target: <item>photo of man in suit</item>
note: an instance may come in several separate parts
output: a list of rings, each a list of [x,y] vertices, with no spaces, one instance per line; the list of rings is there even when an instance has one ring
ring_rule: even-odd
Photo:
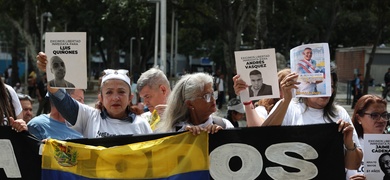
[[[258,70],[252,70],[249,75],[250,77],[251,85],[248,87],[249,91],[249,97],[259,96],[268,95],[272,95],[272,86],[268,85],[263,83],[263,80],[261,72]]]
[[[317,68],[317,64],[316,60],[312,59],[313,54],[313,50],[309,47],[306,47],[303,51],[302,53],[303,57],[298,63],[297,69],[298,68],[297,72],[300,74],[304,74],[321,73],[325,73],[325,71],[326,70]],[[302,81],[300,85],[299,86],[301,92],[307,92],[311,93],[318,92],[317,89],[317,84],[322,83],[322,81],[318,81],[314,80],[315,81]]]

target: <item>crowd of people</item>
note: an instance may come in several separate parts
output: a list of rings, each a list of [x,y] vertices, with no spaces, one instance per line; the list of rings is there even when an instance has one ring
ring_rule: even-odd
[[[34,99],[29,95],[17,94],[15,89],[0,81],[1,114],[4,118],[1,122],[2,126],[10,125],[18,132],[26,130],[41,140],[52,138],[62,140],[80,138],[95,138],[134,134],[144,134],[189,131],[195,135],[205,131],[212,134],[224,129],[243,127],[266,126],[282,126],[336,123],[343,134],[343,138],[345,150],[344,159],[347,179],[365,179],[363,172],[357,172],[362,165],[363,151],[363,133],[380,134],[384,133],[390,119],[390,115],[387,111],[387,102],[380,97],[373,95],[364,95],[355,101],[352,119],[345,109],[335,103],[338,79],[336,73],[331,72],[331,84],[332,92],[330,97],[293,98],[292,89],[297,89],[300,83],[295,80],[299,75],[288,69],[279,70],[278,75],[280,98],[265,99],[255,102],[241,102],[239,98],[232,98],[227,104],[227,112],[226,117],[217,117],[215,113],[225,97],[223,84],[225,78],[221,74],[216,82],[214,77],[207,73],[191,73],[183,75],[171,90],[171,86],[166,76],[160,69],[152,68],[146,71],[138,78],[136,90],[143,101],[143,107],[132,103],[134,94],[128,70],[118,69],[106,69],[102,75],[97,100],[95,107],[84,104],[84,89],[71,89],[53,88],[54,83],[48,83],[44,72],[48,63],[46,55],[41,52],[37,56],[37,66],[43,73],[36,86],[36,98],[39,102],[39,110],[33,118],[32,106]],[[241,91],[252,88],[236,74],[233,79],[235,93],[239,95]]]

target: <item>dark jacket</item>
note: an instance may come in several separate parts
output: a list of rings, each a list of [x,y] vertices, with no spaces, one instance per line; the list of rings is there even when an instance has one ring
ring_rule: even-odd
[[[272,86],[265,84],[263,84],[261,88],[258,92],[257,95],[254,95],[254,93],[252,89],[252,86],[247,87],[249,88],[249,97],[259,96],[268,95],[272,95]]]

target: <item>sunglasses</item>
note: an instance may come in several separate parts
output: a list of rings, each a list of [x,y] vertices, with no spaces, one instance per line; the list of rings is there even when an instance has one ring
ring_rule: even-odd
[[[28,95],[24,94],[18,94],[19,101],[20,100],[28,100],[33,102],[35,100],[33,99]]]
[[[104,75],[113,74],[119,74],[128,76],[128,70],[122,69],[116,69],[118,70],[114,69],[107,69],[105,70],[104,71]]]
[[[365,115],[370,115],[371,119],[378,121],[382,118],[386,121],[389,121],[390,119],[390,113],[386,112],[382,113],[383,114],[379,113],[362,113]]]

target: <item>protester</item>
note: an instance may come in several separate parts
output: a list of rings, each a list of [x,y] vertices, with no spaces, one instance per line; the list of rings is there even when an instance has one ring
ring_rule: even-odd
[[[5,82],[6,84],[11,85],[12,83],[12,68],[13,70],[12,65],[9,65],[8,69],[7,67],[5,78],[6,76]]]
[[[50,108],[51,107],[50,102],[48,98],[45,98],[47,91],[47,77],[46,73],[43,73],[41,77],[41,78],[40,82],[39,80],[36,86],[36,96],[38,100],[39,104],[38,110],[37,110],[36,114],[37,116],[41,114],[41,113],[46,114],[50,112],[51,111]]]
[[[234,98],[230,100],[229,101],[227,107],[227,114],[226,119],[227,119],[232,123],[234,127],[246,127],[246,123],[239,123],[242,122],[245,116],[245,109],[243,105],[239,99]]]
[[[23,93],[24,90],[20,83],[19,82],[17,83],[16,84],[14,87],[15,92],[18,93]]]
[[[131,85],[127,70],[120,70],[106,69],[102,78],[101,86],[101,90],[98,96],[98,106],[95,108],[80,103],[74,100],[62,89],[55,89],[48,86],[48,91],[56,108],[57,108],[64,118],[68,120],[72,124],[74,129],[82,134],[86,138],[93,138],[133,134],[143,134],[152,133],[150,126],[146,120],[139,115],[143,112],[136,106],[132,106],[131,102],[132,98],[131,89]],[[46,56],[42,51],[37,56],[37,65],[41,71],[46,70],[47,61]]]
[[[37,75],[34,70],[33,68],[29,68],[29,72],[30,72],[28,76],[27,82],[28,90],[28,95],[33,98],[36,98],[36,85]]]
[[[281,91],[280,84],[279,86],[280,98],[272,98],[262,99],[257,102],[257,106],[255,109],[257,113],[259,116],[264,118],[265,119],[276,103],[282,98],[283,98],[283,92]],[[278,75],[278,84],[289,74],[291,73],[291,70],[287,68],[279,71],[277,75]]]
[[[387,69],[389,70],[385,73],[384,78],[385,86],[383,91],[382,92],[382,96],[385,100],[386,98],[387,93],[388,95],[390,84],[390,68]]]
[[[224,74],[220,73],[216,80],[215,81],[216,85],[215,83],[216,89],[213,90],[218,92],[218,99],[216,101],[218,106],[218,110],[219,108],[220,110],[225,102],[225,78]]]
[[[345,151],[345,168],[350,169],[356,169],[360,166],[363,154],[361,148],[356,132],[349,116],[345,109],[334,102],[337,91],[337,73],[331,73],[331,79],[332,95],[329,97],[324,97],[302,98],[292,100],[292,90],[293,88],[297,89],[298,82],[295,81],[298,76],[296,73],[290,73],[281,83],[281,87],[283,91],[284,98],[277,103],[266,120],[262,125],[267,126],[294,125],[307,125],[312,124],[335,123],[339,124],[338,130],[342,132],[343,136]]]
[[[34,102],[34,100],[28,95],[22,94],[18,94],[18,98],[22,107],[23,120],[27,123],[33,118],[33,109],[32,105]]]
[[[183,76],[176,84],[172,92],[167,101],[167,106],[162,118],[161,126],[156,129],[157,132],[171,132],[189,130],[194,134],[198,134],[202,131],[206,131],[210,133],[215,133],[222,129],[233,128],[234,126],[226,119],[214,116],[211,115],[217,110],[216,103],[217,94],[213,90],[213,76],[203,73],[196,73],[194,74],[188,74]]]
[[[49,114],[42,114],[38,116],[33,118],[30,122],[27,123],[29,132],[35,136],[40,140],[42,140],[50,138],[60,140],[74,139],[83,138],[83,135],[76,131],[70,128],[71,125],[67,122],[65,118],[61,115],[52,102],[51,104],[51,110]],[[80,103],[84,103],[84,90],[80,89],[68,89],[67,91],[72,98],[80,102]],[[49,96],[44,98],[49,99]]]
[[[153,130],[158,120],[165,110],[167,98],[171,91],[169,82],[164,72],[156,68],[152,68],[142,73],[137,82],[137,89],[140,96],[143,100],[144,105],[146,105],[149,111],[142,114],[143,117],[148,120],[151,125]],[[151,116],[154,112],[155,116]]]
[[[353,86],[353,100],[352,104],[351,109],[354,109],[356,103],[363,94],[362,92],[363,82],[363,76],[362,74],[358,74],[354,81],[352,82],[354,83]]]
[[[386,100],[385,100],[380,97],[376,95],[364,95],[357,101],[352,117],[352,121],[358,136],[360,145],[362,149],[364,149],[363,145],[365,144],[363,140],[364,134],[383,134],[385,130],[387,123],[390,119],[390,115],[387,111],[387,104]],[[347,174],[346,179],[365,179],[364,172],[364,159],[362,159],[361,166],[356,170],[347,170]]]
[[[1,80],[0,81],[0,117],[2,117],[0,120],[0,126],[12,126],[13,129],[18,132],[25,131],[27,130],[27,126],[25,121],[21,118],[23,118],[22,109],[20,102],[19,102],[17,94],[12,87],[6,84]]]
[[[261,126],[263,122],[266,118],[271,110],[274,106],[280,99],[281,98],[283,98],[283,93],[281,89],[279,84],[280,98],[272,98],[262,99],[257,102],[257,107],[255,108],[253,104],[250,102],[244,102],[246,114],[247,124],[249,127],[256,126]],[[236,94],[239,95],[241,91],[249,87],[240,77],[240,75],[237,75],[233,77],[233,81],[234,85],[233,86]],[[280,83],[287,75],[291,73],[291,70],[288,68],[284,69],[283,69],[278,72],[278,82],[280,85]]]

